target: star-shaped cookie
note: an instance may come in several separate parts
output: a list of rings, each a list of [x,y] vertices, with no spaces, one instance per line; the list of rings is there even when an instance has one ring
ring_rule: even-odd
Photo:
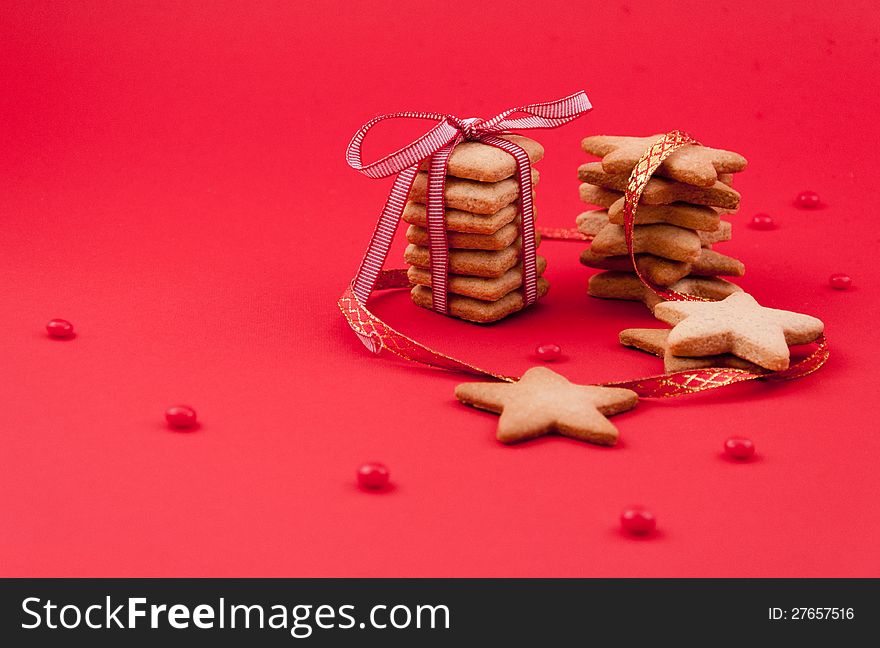
[[[655,317],[673,326],[667,339],[667,348],[672,354],[682,356],[704,356],[730,353],[770,370],[779,371],[788,368],[790,360],[789,345],[806,344],[815,341],[824,330],[824,324],[817,318],[799,313],[763,307],[750,295],[744,292],[737,292],[718,302],[669,301],[657,304],[653,310]]]
[[[706,277],[727,276],[744,276],[745,266],[737,260],[707,248],[701,248],[701,256],[692,263],[678,262],[648,254],[637,254],[635,258],[640,272],[650,281],[661,286],[668,286],[690,275],[697,275]],[[581,253],[580,262],[589,267],[626,272],[633,271],[632,259],[627,255],[600,256],[588,248]]]
[[[711,187],[718,179],[718,173],[734,173],[746,169],[747,161],[744,157],[734,152],[693,145],[687,145],[675,151],[667,157],[657,170],[656,174],[689,184],[706,187]],[[644,137],[603,136],[586,137],[582,142],[582,148],[588,153],[602,157],[602,166],[605,171],[612,174],[629,173],[647,149],[663,135]]]
[[[664,360],[664,369],[667,373],[713,367],[731,368],[740,369],[756,373],[763,373],[765,369],[731,354],[723,354],[710,356],[694,357],[676,356],[669,351],[667,344],[669,329],[632,328],[621,331],[619,335],[619,340],[622,345],[632,347],[660,357]]]
[[[692,262],[698,259],[701,253],[701,240],[696,231],[663,223],[635,226],[633,230],[632,245],[635,253],[647,253],[664,258],[684,262]],[[604,256],[623,255],[629,254],[623,226],[609,223],[602,228],[595,236],[589,248],[595,253]]]
[[[627,389],[573,384],[562,376],[544,367],[530,368],[517,383],[482,382],[464,383],[455,388],[455,397],[463,403],[500,414],[497,430],[497,439],[504,443],[513,443],[541,436],[553,431],[569,437],[602,445],[615,445],[619,432],[605,417],[629,410],[637,404],[637,393]]]
[[[594,275],[589,279],[588,292],[591,296],[606,299],[641,301],[653,312],[656,306],[665,301],[641,281],[638,276],[631,272],[605,271]],[[697,296],[705,299],[718,300],[723,299],[736,292],[741,292],[741,288],[735,284],[716,277],[708,277],[688,276],[670,285],[670,289],[677,292]]]
[[[672,180],[655,174],[646,182],[639,204],[669,204],[675,202],[681,202],[722,208],[726,211],[737,211],[742,196],[730,186],[732,176],[728,174],[721,174],[718,181],[709,186],[700,186]],[[629,181],[629,173],[612,174],[607,172],[600,162],[589,162],[578,166],[578,176],[581,182],[596,185],[619,192],[626,191]]]

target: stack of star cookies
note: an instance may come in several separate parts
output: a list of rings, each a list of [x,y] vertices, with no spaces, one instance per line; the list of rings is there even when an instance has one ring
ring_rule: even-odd
[[[504,150],[475,141],[465,141],[456,146],[449,157],[445,185],[445,217],[449,255],[448,298],[447,302],[449,314],[470,321],[485,323],[496,321],[524,308],[519,184],[516,175],[516,160]],[[432,309],[430,261],[426,211],[429,160],[425,160],[417,175],[402,217],[409,225],[406,234],[408,243],[404,257],[409,266],[408,277],[413,286],[411,293],[414,304]],[[544,148],[532,139],[516,135],[503,136],[524,149],[532,164],[543,158]],[[537,255],[538,296],[542,297],[548,291],[548,283],[540,276],[546,268],[546,259]],[[532,168],[533,186],[538,180],[538,172]]]
[[[722,299],[739,289],[721,276],[742,276],[746,270],[740,261],[715,250],[713,245],[731,238],[731,224],[721,216],[737,211],[741,195],[731,186],[733,174],[746,168],[747,161],[737,153],[693,145],[676,150],[661,164],[645,187],[636,210],[633,241],[636,263],[641,274],[654,284],[712,299]],[[624,194],[631,171],[643,153],[662,136],[649,137],[593,136],[582,140],[583,151],[603,159],[579,166],[581,200],[603,208],[582,213],[577,218],[578,229],[593,238],[590,248],[581,253],[581,263],[604,271],[590,278],[589,294],[603,298],[641,300],[651,309],[661,300],[638,279],[629,256],[624,235]]]
[[[758,373],[786,370],[790,365],[790,347],[815,342],[825,329],[821,320],[805,314],[763,307],[749,294],[739,291],[722,300],[710,302],[684,301],[668,301],[657,305],[653,312],[656,318],[672,326],[671,329],[638,328],[622,330],[619,337],[621,344],[654,354],[662,358],[667,373],[713,367],[732,368]]]

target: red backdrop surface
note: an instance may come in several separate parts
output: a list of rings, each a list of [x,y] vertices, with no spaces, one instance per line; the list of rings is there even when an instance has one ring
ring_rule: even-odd
[[[0,12],[0,209],[0,436],[0,575],[26,576],[880,576],[878,509],[876,211],[880,34],[875,3],[562,2],[530,3],[234,3],[7,3]],[[462,377],[370,356],[342,321],[334,302],[356,269],[390,182],[368,180],[347,168],[342,153],[352,133],[372,115],[401,109],[488,116],[511,106],[559,97],[585,88],[596,109],[570,127],[537,135],[547,149],[537,201],[541,225],[570,226],[581,209],[577,194],[580,137],[598,133],[648,134],[681,127],[708,144],[742,151],[751,165],[736,181],[743,198],[732,241],[721,246],[749,267],[740,284],[767,305],[807,312],[824,318],[834,357],[820,373],[794,384],[747,384],[716,393],[641,405],[616,419],[622,442],[611,450],[552,436],[511,448],[494,441],[495,417],[459,406],[451,393]],[[538,343],[560,343],[568,357],[556,367],[576,382],[596,382],[657,374],[658,360],[617,345],[619,329],[656,324],[642,305],[587,298],[588,269],[577,263],[581,243],[546,242],[552,292],[537,308],[489,328],[470,325],[413,307],[404,290],[374,300],[379,316],[432,345],[502,372],[522,372]],[[651,506],[659,520],[658,536],[641,542],[620,535],[617,515],[632,502]],[[367,495],[355,487],[356,466],[374,458],[389,464],[395,487],[389,494]],[[191,434],[165,428],[163,409],[179,401],[195,406],[204,425]],[[746,466],[728,463],[720,451],[730,434],[754,438],[760,457]],[[70,342],[49,341],[42,326],[53,316],[71,319],[80,334]],[[791,204],[801,189],[817,190],[826,207],[802,212]],[[746,222],[757,212],[771,213],[779,225],[773,232],[750,229]],[[852,274],[854,288],[835,293],[826,282],[834,271]]]

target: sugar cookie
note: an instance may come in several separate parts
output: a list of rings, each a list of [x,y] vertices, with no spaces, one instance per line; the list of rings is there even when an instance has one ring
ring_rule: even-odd
[[[497,429],[497,439],[504,443],[515,443],[547,434],[553,431],[568,437],[603,445],[614,445],[618,438],[618,429],[605,418],[631,409],[638,403],[637,393],[627,389],[595,386],[585,386],[572,383],[562,376],[545,367],[532,367],[515,383],[493,382],[476,382],[459,384],[455,390],[455,396],[462,403],[500,414]]]

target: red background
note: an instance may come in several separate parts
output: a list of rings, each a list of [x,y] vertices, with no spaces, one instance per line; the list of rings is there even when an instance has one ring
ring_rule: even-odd
[[[0,238],[0,458],[0,573],[5,576],[878,576],[878,485],[875,217],[880,57],[877,11],[873,2],[710,3],[696,2],[385,3],[374,1],[338,3],[6,3],[0,17],[0,202],[3,226]],[[797,383],[746,385],[716,393],[662,402],[646,402],[616,419],[622,442],[609,450],[553,436],[511,448],[494,441],[495,418],[458,405],[451,394],[461,377],[370,356],[343,323],[334,303],[357,266],[390,183],[365,179],[344,165],[343,150],[353,132],[375,113],[423,109],[486,117],[513,105],[553,99],[585,88],[596,109],[571,126],[537,135],[547,149],[537,203],[542,225],[571,226],[582,207],[577,197],[580,137],[597,133],[646,134],[682,127],[707,143],[745,153],[751,165],[736,181],[744,197],[732,240],[720,249],[743,259],[749,271],[740,284],[767,305],[809,312],[825,320],[834,358],[820,373]],[[642,305],[589,299],[576,243],[546,242],[552,293],[539,307],[493,327],[477,327],[417,309],[401,291],[374,300],[376,313],[432,345],[499,371],[522,372],[538,343],[558,342],[569,357],[556,367],[576,382],[598,382],[657,373],[659,361],[616,344],[619,329],[656,324]],[[639,542],[619,534],[617,516],[630,503],[648,504],[658,516],[660,532]],[[356,466],[373,458],[389,464],[396,489],[380,495],[361,493],[353,483]],[[173,433],[164,426],[163,409],[179,401],[194,405],[204,425],[194,433]],[[719,455],[724,438],[737,433],[754,438],[760,458],[747,466],[729,463]],[[49,341],[42,326],[52,316],[70,319],[80,334],[70,342]],[[791,200],[807,187],[821,194],[826,208],[800,212]],[[745,225],[759,211],[772,214],[780,227],[767,233]],[[826,279],[838,270],[854,276],[850,292],[833,292]]]

